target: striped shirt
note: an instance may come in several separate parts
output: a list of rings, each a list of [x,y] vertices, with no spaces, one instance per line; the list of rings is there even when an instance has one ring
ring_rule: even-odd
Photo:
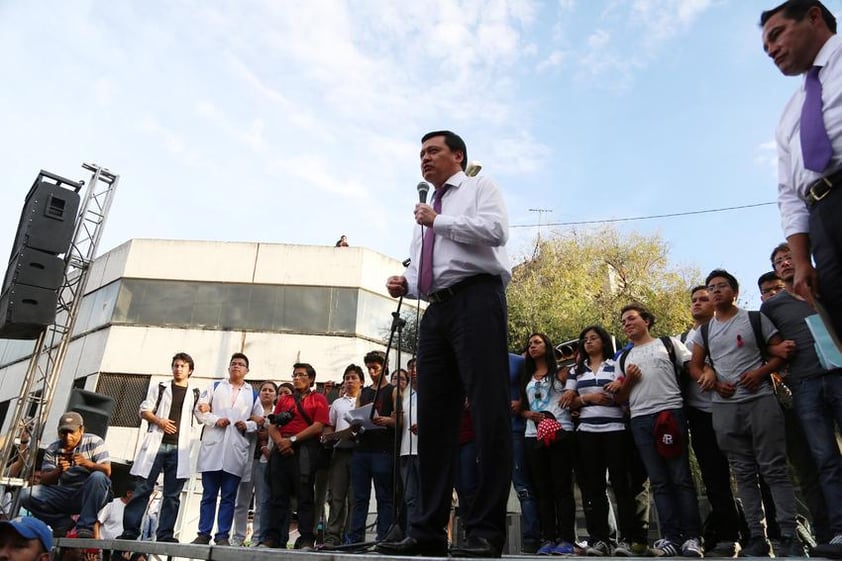
[[[588,404],[580,409],[578,430],[585,432],[608,432],[625,430],[624,411],[620,404],[602,405]],[[597,372],[592,372],[586,359],[584,372],[578,373],[575,365],[570,368],[566,385],[566,390],[575,390],[583,399],[587,394],[606,393],[603,387],[617,378],[619,373],[615,371],[615,364],[613,360],[607,359],[602,362]]]
[[[110,457],[103,438],[91,433],[84,433],[78,445],[70,452],[74,455],[79,454],[95,463],[102,464],[110,464]],[[67,470],[61,473],[58,484],[62,486],[82,486],[91,472],[87,469],[78,465],[74,465]],[[58,464],[58,458],[63,454],[62,442],[58,440],[50,444],[45,451],[41,470],[45,472],[54,470]]]

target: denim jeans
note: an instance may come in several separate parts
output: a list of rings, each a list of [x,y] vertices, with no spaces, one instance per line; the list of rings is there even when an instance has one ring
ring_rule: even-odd
[[[93,530],[99,510],[112,498],[110,478],[100,471],[92,471],[81,486],[39,485],[22,489],[20,493],[21,505],[29,511],[34,516],[55,527],[61,527],[71,524],[71,515],[78,513],[77,528]]]
[[[648,475],[658,514],[662,537],[680,544],[686,539],[700,537],[700,519],[696,491],[689,465],[689,453],[687,447],[687,424],[683,408],[671,409],[681,433],[684,449],[678,458],[664,458],[657,452],[654,431],[655,420],[660,412],[652,414],[633,417],[630,423],[634,439]]]
[[[524,435],[521,431],[516,433],[512,432],[513,462],[512,483],[519,500],[521,509],[521,536],[524,544],[531,542],[537,546],[540,539],[540,531],[538,519],[537,503],[529,476],[525,458]]]
[[[365,538],[365,531],[371,492],[371,483],[373,479],[377,506],[377,540],[383,539],[391,526],[394,518],[393,507],[393,458],[391,452],[361,451],[355,449],[351,462],[351,481],[353,500],[351,516],[348,533],[351,543],[363,542]]]
[[[198,534],[210,535],[213,528],[214,517],[216,513],[217,523],[217,532],[214,540],[228,539],[233,520],[236,496],[241,478],[221,470],[202,473],[202,479],[203,491],[200,506],[200,514],[198,528]],[[221,492],[218,514],[217,511],[217,499]]]
[[[793,381],[790,385],[793,395],[793,407],[804,429],[806,440],[818,470],[820,486],[824,495],[831,533],[835,535],[842,534],[842,460],[836,438],[836,426],[842,427],[842,372],[834,371],[820,377]]]
[[[136,486],[132,499],[126,506],[124,511],[122,539],[135,540],[140,536],[143,518],[151,495],[161,471],[164,475],[164,482],[156,534],[158,541],[174,538],[174,528],[180,504],[180,495],[187,479],[177,479],[178,447],[173,444],[161,444],[147,478],[139,481]]]

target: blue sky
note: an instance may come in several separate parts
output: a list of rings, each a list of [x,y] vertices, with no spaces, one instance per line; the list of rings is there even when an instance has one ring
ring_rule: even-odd
[[[342,233],[356,246],[365,246],[402,260],[407,254],[417,193],[419,137],[428,130],[450,128],[465,137],[470,154],[504,190],[513,226],[536,225],[539,216],[528,209],[549,209],[542,222],[609,219],[770,202],[776,200],[774,129],[783,106],[800,81],[782,76],[760,49],[759,13],[778,1],[720,0],[391,1],[129,1],[20,2],[0,0],[0,163],[0,225],[0,256],[9,252],[25,194],[40,168],[72,178],[88,179],[79,164],[92,160],[122,175],[99,253],[135,237],[245,241],[332,245]],[[703,273],[721,265],[738,275],[747,301],[758,303],[755,277],[769,269],[769,250],[782,239],[776,205],[745,210],[625,224],[620,229],[662,234],[676,263],[695,266]],[[515,258],[529,253],[536,227],[513,227],[509,249]],[[842,0],[828,0],[828,8],[839,14]]]

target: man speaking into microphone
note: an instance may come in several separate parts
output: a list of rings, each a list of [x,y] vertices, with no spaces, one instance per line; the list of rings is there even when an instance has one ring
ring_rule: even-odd
[[[423,136],[420,157],[422,175],[434,188],[431,205],[421,202],[414,208],[415,221],[422,226],[413,238],[410,250],[412,261],[404,276],[391,276],[386,283],[390,295],[425,299],[430,303],[420,324],[417,361],[419,492],[415,515],[408,522],[408,538],[380,543],[376,549],[383,554],[441,556],[448,554],[446,533],[458,446],[458,430],[467,396],[475,431],[479,479],[474,502],[463,517],[466,534],[465,543],[449,551],[455,557],[500,557],[505,539],[505,515],[511,480],[510,410],[508,373],[506,285],[512,276],[505,245],[508,238],[508,218],[502,195],[492,179],[466,176],[467,148],[462,138],[450,131],[434,131]]]

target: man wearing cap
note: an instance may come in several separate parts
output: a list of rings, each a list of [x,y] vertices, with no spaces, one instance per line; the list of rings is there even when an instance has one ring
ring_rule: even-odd
[[[79,413],[71,411],[63,414],[60,419],[58,429],[59,439],[47,447],[42,465],[41,484],[21,490],[21,505],[34,516],[51,525],[55,535],[63,537],[73,525],[71,515],[80,514],[77,523],[77,538],[94,538],[93,530],[99,511],[111,498],[111,469],[110,458],[103,439],[96,435],[85,433],[83,419]]]
[[[0,561],[49,561],[53,543],[50,528],[42,521],[32,517],[19,517],[12,520],[0,521]]]

